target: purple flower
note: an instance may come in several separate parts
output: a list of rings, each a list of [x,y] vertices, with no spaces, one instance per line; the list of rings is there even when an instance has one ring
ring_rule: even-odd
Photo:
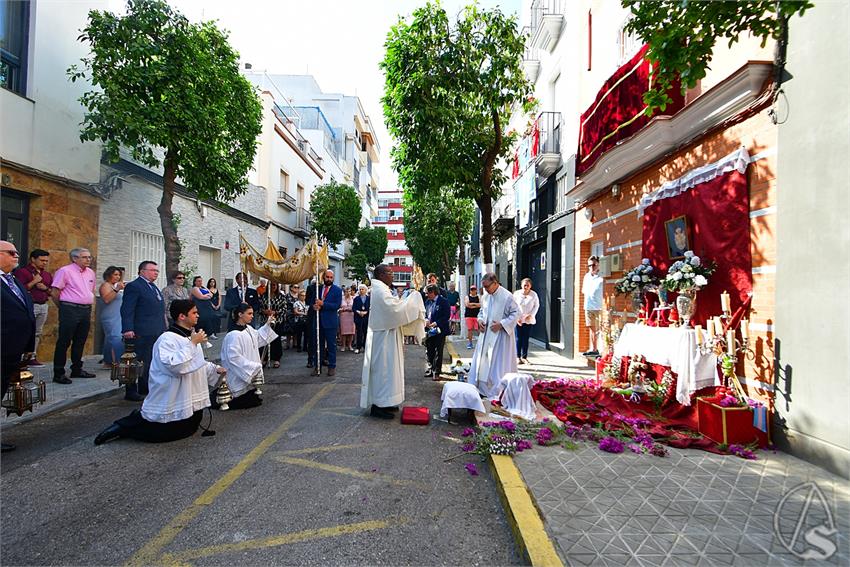
[[[644,452],[644,448],[640,445],[632,443],[631,442],[628,446],[629,450],[637,454],[641,454]]]
[[[465,452],[471,452],[475,450],[476,446],[474,442],[469,442],[467,443],[466,443],[461,446],[461,450]]]
[[[507,420],[502,420],[504,421],[499,422],[499,426],[506,431],[513,433],[516,430],[516,426],[514,422]]]
[[[655,443],[649,450],[650,454],[659,457],[663,457],[667,456],[667,450],[663,445]]]
[[[747,449],[740,445],[734,444],[729,446],[729,452],[732,454],[748,460],[754,460],[758,458],[753,451]]]
[[[722,407],[734,407],[739,405],[739,400],[735,397],[727,394],[720,400],[719,405]]]
[[[622,453],[625,447],[623,443],[617,439],[613,437],[605,437],[599,441],[599,449],[606,452],[613,453]]]
[[[461,436],[464,437],[469,437],[474,435],[476,431],[472,428],[466,428],[462,431]]]
[[[553,434],[552,430],[547,427],[539,429],[536,435],[536,439],[539,445],[545,445],[553,439]]]
[[[471,476],[478,476],[479,474],[478,470],[475,464],[473,463],[466,463],[464,466]]]
[[[527,449],[531,449],[532,445],[530,441],[524,439],[520,439],[522,440],[517,441],[516,446],[517,451],[520,452]]]

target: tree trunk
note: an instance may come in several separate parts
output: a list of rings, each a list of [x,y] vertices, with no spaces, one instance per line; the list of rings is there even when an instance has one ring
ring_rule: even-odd
[[[500,151],[503,137],[498,111],[492,110],[491,115],[494,131],[494,138],[493,143],[485,153],[482,166],[482,172],[480,180],[480,196],[476,201],[481,212],[481,223],[482,231],[481,240],[484,264],[488,267],[487,271],[492,270],[493,261],[492,256],[492,193],[493,171]]]
[[[493,204],[490,196],[487,194],[475,200],[478,206],[481,214],[481,227],[482,231],[481,238],[481,246],[483,258],[485,266],[489,266],[488,270],[492,270],[493,261],[492,254],[492,241],[493,237],[492,222],[492,208]]]
[[[463,322],[465,314],[465,304],[464,300],[466,296],[466,271],[465,269],[466,265],[465,246],[464,239],[465,235],[459,229],[457,230],[458,248],[458,269],[460,280],[458,283],[458,289],[460,297],[461,297],[459,318]],[[463,328],[461,327],[461,332]]]
[[[165,249],[165,270],[166,278],[170,283],[171,275],[178,270],[181,256],[181,244],[178,236],[177,225],[174,221],[172,207],[176,180],[176,156],[174,150],[169,149],[164,160],[163,192],[160,204],[157,209],[160,219]]]

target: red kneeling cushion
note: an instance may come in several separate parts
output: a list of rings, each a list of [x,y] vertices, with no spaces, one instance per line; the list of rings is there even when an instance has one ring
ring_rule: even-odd
[[[401,417],[401,423],[405,424],[428,425],[430,417],[429,409],[425,407],[406,406],[402,408]]]

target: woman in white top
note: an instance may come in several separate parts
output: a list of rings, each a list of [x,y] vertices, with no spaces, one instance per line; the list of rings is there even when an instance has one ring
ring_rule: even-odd
[[[530,334],[533,326],[536,322],[536,315],[539,309],[539,299],[535,291],[532,290],[532,281],[528,278],[524,278],[521,283],[521,289],[514,292],[514,298],[519,308],[519,317],[517,321],[516,334],[516,341],[518,364],[528,364],[528,351]]]
[[[232,313],[236,327],[224,337],[221,349],[221,364],[227,371],[227,382],[233,398],[228,407],[234,409],[241,409],[259,406],[263,403],[253,383],[255,377],[260,377],[259,383],[264,383],[263,368],[259,348],[267,345],[279,337],[272,327],[275,322],[274,314],[269,315],[265,325],[255,330],[251,325],[254,315],[253,307],[243,302]],[[212,407],[218,407],[214,402]]]

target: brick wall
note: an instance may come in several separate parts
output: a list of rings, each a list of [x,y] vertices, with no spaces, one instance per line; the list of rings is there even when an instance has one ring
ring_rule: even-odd
[[[737,373],[753,385],[753,379],[773,384],[773,323],[774,319],[776,243],[775,233],[776,175],[776,129],[765,111],[722,132],[711,135],[674,154],[664,161],[642,171],[620,183],[621,194],[614,198],[609,191],[585,204],[595,212],[592,221],[577,223],[577,264],[576,301],[579,306],[577,352],[586,350],[588,339],[585,331],[580,286],[592,242],[603,240],[605,254],[614,253],[610,249],[629,243],[636,244],[616,251],[623,255],[623,268],[627,270],[641,261],[642,220],[635,210],[611,220],[614,215],[636,207],[641,196],[658,188],[665,182],[679,177],[692,169],[720,159],[743,145],[754,160],[747,171],[750,199],[750,225],[754,296],[753,310],[749,316],[752,324],[751,343],[756,358],[740,364]],[[627,310],[628,297],[614,298],[613,281],[622,276],[622,271],[607,277],[604,294],[607,302],[613,301],[617,312]],[[750,396],[766,398],[766,392],[748,386]],[[583,215],[576,216],[584,221]]]

